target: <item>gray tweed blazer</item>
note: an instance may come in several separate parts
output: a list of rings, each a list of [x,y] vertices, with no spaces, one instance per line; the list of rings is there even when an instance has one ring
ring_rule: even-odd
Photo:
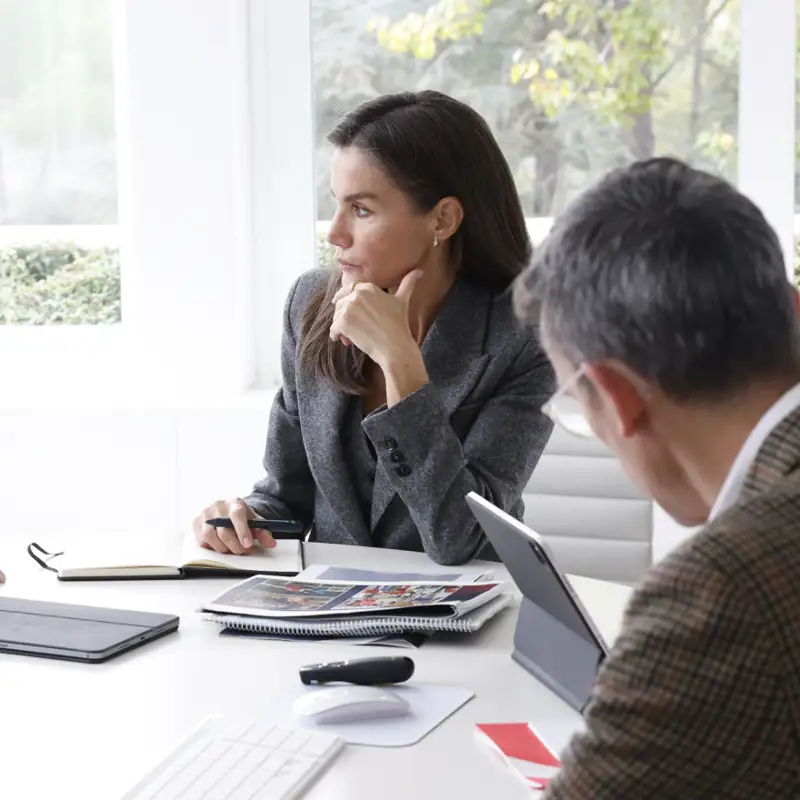
[[[282,353],[283,386],[274,399],[263,463],[266,475],[245,499],[263,517],[300,519],[313,527],[312,538],[319,541],[424,551],[439,564],[460,564],[474,557],[496,557],[468,508],[464,496],[472,490],[520,519],[523,511],[521,496],[553,428],[539,409],[556,387],[553,369],[533,335],[517,327],[509,293],[495,294],[459,279],[450,290],[423,343],[422,353],[431,382],[391,408],[383,407],[364,417],[361,425],[375,452],[374,469],[354,475],[344,456],[341,431],[353,399],[298,369],[298,338],[302,314],[313,293],[328,278],[325,272],[317,270],[302,275],[291,291],[285,308]],[[365,494],[361,481],[371,481],[371,507],[365,516],[357,497]]]

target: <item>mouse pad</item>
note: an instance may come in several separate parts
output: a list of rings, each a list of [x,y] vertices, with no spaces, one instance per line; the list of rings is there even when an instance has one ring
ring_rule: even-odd
[[[462,687],[411,682],[395,686],[382,686],[381,689],[397,694],[410,704],[410,714],[398,717],[319,725],[295,714],[292,707],[295,700],[305,693],[312,692],[321,688],[302,685],[294,686],[280,698],[271,702],[265,713],[290,724],[336,735],[351,744],[391,747],[408,746],[417,743],[473,697],[475,693]]]

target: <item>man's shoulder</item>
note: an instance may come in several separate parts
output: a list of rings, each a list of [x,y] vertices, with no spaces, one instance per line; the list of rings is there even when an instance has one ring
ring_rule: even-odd
[[[800,570],[800,470],[777,482],[766,492],[740,501],[707,525],[695,538],[694,543],[697,549],[716,561],[721,567],[731,570],[759,570],[778,559],[784,568]]]
[[[717,585],[731,597],[739,596],[771,603],[784,580],[800,587],[800,472],[777,483],[770,491],[738,503],[694,534],[652,568],[642,586],[682,588],[688,586]],[[800,588],[790,594],[784,593],[780,600],[787,602],[800,622]]]

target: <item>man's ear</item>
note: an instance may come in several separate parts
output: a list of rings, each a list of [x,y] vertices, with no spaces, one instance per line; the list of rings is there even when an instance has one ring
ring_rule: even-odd
[[[460,226],[464,216],[463,207],[458,199],[454,197],[445,197],[440,200],[434,208],[432,212],[433,228],[432,234],[436,236],[440,242],[442,242],[452,237],[456,232]]]
[[[618,427],[618,434],[625,438],[630,437],[636,430],[638,421],[646,409],[646,403],[640,388],[640,382],[632,372],[624,365],[615,363],[595,364],[587,363],[584,369],[585,374],[603,398],[614,410]]]

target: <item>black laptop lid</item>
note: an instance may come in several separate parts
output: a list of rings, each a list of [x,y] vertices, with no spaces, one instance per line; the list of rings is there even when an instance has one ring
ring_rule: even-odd
[[[177,628],[179,619],[172,615],[55,603],[22,599],[0,597],[0,651],[91,661],[104,659]]]

